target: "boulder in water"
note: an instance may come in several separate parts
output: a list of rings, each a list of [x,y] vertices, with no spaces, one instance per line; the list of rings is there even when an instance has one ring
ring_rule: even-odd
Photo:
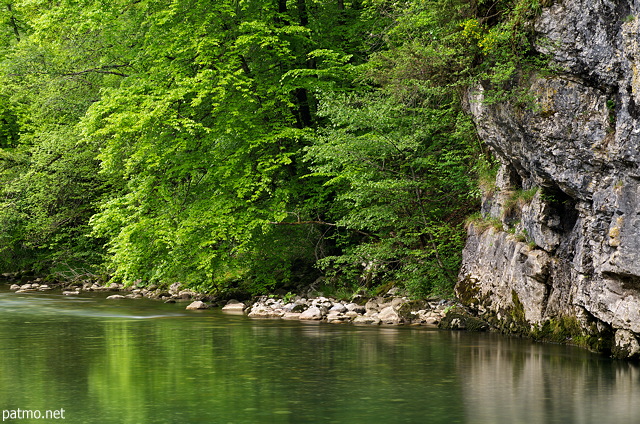
[[[209,309],[209,306],[205,303],[201,301],[195,301],[191,303],[185,308],[188,310],[198,310]]]

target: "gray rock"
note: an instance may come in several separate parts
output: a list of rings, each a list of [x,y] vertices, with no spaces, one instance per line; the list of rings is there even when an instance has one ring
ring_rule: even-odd
[[[127,298],[123,295],[111,295],[106,298],[108,300],[113,300],[123,299]]]
[[[398,325],[403,323],[403,320],[393,306],[387,306],[378,313],[378,318],[382,324],[393,325]]]
[[[384,304],[384,299],[380,297],[376,297],[371,299],[366,302],[365,307],[366,313],[377,313],[381,308],[381,304]]]
[[[640,345],[638,341],[632,332],[625,330],[618,330],[615,334],[615,343],[613,349],[613,356],[619,358],[636,358],[640,357]]]
[[[405,298],[393,298],[389,304],[392,307],[396,309],[397,309],[404,304],[407,303],[407,299]]]
[[[282,308],[283,311],[285,311],[285,313],[290,312],[294,311],[293,310],[297,305],[294,303],[286,303]]]
[[[188,310],[198,310],[209,309],[209,306],[205,303],[201,301],[195,301],[191,303],[185,308]]]
[[[347,310],[346,306],[341,303],[335,303],[329,310],[329,312],[334,312],[343,313],[347,312],[348,308]]]
[[[393,287],[387,291],[386,295],[389,296],[394,297],[399,295],[400,293],[400,289],[397,287]]]
[[[281,317],[286,313],[282,310],[275,310],[264,303],[258,302],[252,306],[251,310],[248,315],[249,317],[254,318],[279,318]]]
[[[229,312],[243,312],[246,307],[247,306],[243,303],[236,300],[229,300],[226,305],[222,308],[222,311]]]
[[[330,311],[325,317],[327,322],[330,323],[338,323],[343,322],[348,320],[348,318],[343,314],[339,312],[335,311]]]
[[[308,308],[308,309],[301,313],[299,319],[302,320],[322,320],[325,315],[325,312],[323,308],[315,306],[312,306]]]
[[[354,303],[361,305],[364,305],[368,300],[368,298],[363,294],[359,294],[361,293],[357,294],[356,294],[352,297],[351,302]]]
[[[308,308],[309,307],[305,304],[301,303],[302,304],[296,304],[291,311],[292,312],[302,312]]]
[[[359,324],[376,325],[380,324],[380,319],[375,315],[368,316],[364,315],[360,315],[356,317],[351,321],[355,324]]]
[[[364,305],[360,305],[355,303],[350,303],[346,305],[345,304],[347,311],[352,311],[358,314],[363,314],[366,312],[366,308]]]
[[[300,318],[301,313],[297,312],[285,312],[282,316],[281,318],[285,320],[299,320]]]
[[[328,309],[332,307],[334,303],[330,300],[324,297],[320,297],[312,301],[312,305],[315,306],[324,308]]]
[[[438,327],[439,323],[440,323],[440,319],[436,317],[426,317],[423,322],[420,323],[423,325],[433,327]]]
[[[183,300],[189,300],[193,299],[197,297],[197,294],[191,290],[181,290],[177,293],[177,297]]]
[[[353,311],[348,311],[344,313],[345,314],[343,315],[349,319],[353,319],[359,316],[359,314],[357,312]]]

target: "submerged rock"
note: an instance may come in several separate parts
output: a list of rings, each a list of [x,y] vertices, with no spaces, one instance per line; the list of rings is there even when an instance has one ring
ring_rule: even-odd
[[[127,298],[123,295],[111,295],[106,298],[108,300],[114,300],[125,299]]]

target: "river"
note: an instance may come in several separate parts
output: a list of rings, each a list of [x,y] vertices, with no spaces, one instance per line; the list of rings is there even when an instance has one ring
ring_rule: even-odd
[[[184,304],[165,304],[147,299],[106,301],[104,295],[68,297],[56,294],[18,293],[0,290],[0,408],[6,418],[17,411],[59,411],[58,419],[45,422],[86,423],[522,423],[629,423],[640,418],[640,367],[632,363],[611,360],[574,347],[539,343],[487,333],[477,334],[410,327],[377,327],[251,319],[215,311],[184,311]],[[11,421],[25,423],[46,421],[22,418]]]

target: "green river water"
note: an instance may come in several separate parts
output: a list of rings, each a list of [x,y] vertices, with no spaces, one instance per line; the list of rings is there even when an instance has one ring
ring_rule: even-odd
[[[251,319],[218,311],[186,312],[183,304],[167,304],[146,300],[105,301],[102,296],[91,297],[33,293],[18,294],[2,290],[0,296],[0,405],[5,422],[114,423],[566,423],[630,423],[640,420],[640,368],[635,364],[607,359],[577,348],[547,344],[489,334],[476,334],[419,328],[377,327]],[[65,410],[58,419],[7,419],[19,409],[32,411]]]

